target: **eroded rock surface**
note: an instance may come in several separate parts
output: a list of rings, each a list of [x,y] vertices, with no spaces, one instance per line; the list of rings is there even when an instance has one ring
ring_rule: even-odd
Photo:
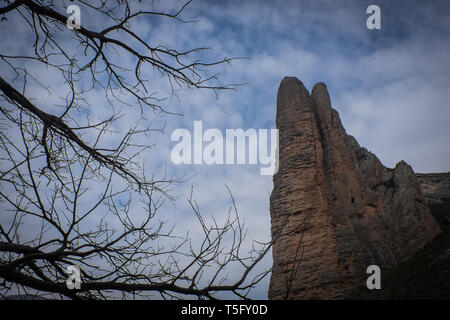
[[[417,173],[416,176],[425,198],[427,201],[435,217],[442,227],[450,229],[450,172],[446,173]]]
[[[398,163],[394,169],[385,168],[375,155],[360,146],[352,136],[346,134],[337,111],[332,108],[326,86],[322,83],[315,84],[311,96],[301,81],[293,77],[287,77],[282,80],[278,91],[276,124],[279,131],[279,170],[274,176],[274,188],[271,195],[271,214],[273,245],[273,269],[269,291],[269,299],[342,299],[359,286],[365,284],[367,266],[375,264],[385,270],[405,260],[431,240],[440,232],[439,226],[431,214],[412,169],[403,161]]]

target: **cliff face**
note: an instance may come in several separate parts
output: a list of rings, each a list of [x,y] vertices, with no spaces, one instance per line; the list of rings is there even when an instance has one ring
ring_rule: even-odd
[[[448,173],[417,173],[416,176],[422,190],[423,194],[436,218],[442,228],[450,229],[450,172]]]
[[[273,269],[269,291],[269,299],[337,299],[345,297],[357,287],[364,284],[367,278],[366,267],[376,263],[382,271],[404,261],[441,231],[431,213],[411,167],[402,161],[393,169],[385,168],[375,155],[360,147],[353,137],[346,134],[336,110],[332,109],[326,86],[321,83],[315,85],[311,95],[297,78],[288,77],[282,80],[278,91],[276,124],[279,131],[279,169],[274,178],[274,188],[271,195],[271,216],[273,245]]]
[[[363,286],[357,291],[347,298],[352,299],[379,299],[383,300],[392,299],[450,299],[450,274],[449,270],[450,262],[450,173],[429,173],[425,174],[417,173],[416,176],[425,198],[429,205],[433,215],[441,227],[442,233],[433,239],[433,241],[417,252],[410,258],[387,272],[382,274],[382,286],[381,290],[368,290]]]

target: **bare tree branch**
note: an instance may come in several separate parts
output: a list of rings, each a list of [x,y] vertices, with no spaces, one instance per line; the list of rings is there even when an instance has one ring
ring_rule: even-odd
[[[149,79],[149,73],[156,73],[160,81],[167,81],[170,86],[169,96],[182,89],[234,90],[238,85],[220,83],[215,67],[232,62],[232,57],[205,62],[201,57],[207,46],[181,50],[154,44],[136,31],[133,25],[139,17],[171,19],[177,23],[187,23],[181,15],[192,1],[188,1],[171,13],[155,10],[149,2],[145,10],[130,1],[79,1],[85,13],[101,18],[96,27],[69,30],[66,26],[67,17],[59,11],[65,9],[63,1],[24,0],[6,3],[0,10],[7,22],[18,21],[26,34],[20,54],[3,45],[0,51],[0,232],[0,294],[6,295],[13,290],[28,294],[50,293],[54,297],[74,299],[94,299],[150,297],[156,293],[166,299],[193,297],[200,299],[216,299],[225,291],[245,300],[251,291],[271,270],[257,271],[257,266],[270,250],[272,243],[259,243],[246,240],[246,229],[240,218],[233,196],[229,190],[231,205],[227,217],[222,221],[204,216],[191,194],[188,200],[197,229],[178,234],[175,223],[166,220],[163,212],[166,204],[174,203],[173,186],[184,179],[168,177],[166,172],[147,173],[141,156],[153,147],[138,141],[156,132],[163,133],[164,127],[152,127],[151,117],[173,116],[173,112],[163,103],[167,97],[157,95]],[[89,113],[99,107],[89,103],[88,95],[97,95],[104,93],[104,104],[110,108],[111,113],[94,120]],[[68,277],[67,266],[80,266],[82,281],[81,289],[68,289],[66,282]],[[61,75],[63,89],[49,86],[39,68]],[[138,115],[139,121],[123,131],[123,108]],[[36,99],[36,92],[49,94],[48,99]],[[114,145],[104,142],[113,134]],[[49,98],[56,94],[57,100]]]

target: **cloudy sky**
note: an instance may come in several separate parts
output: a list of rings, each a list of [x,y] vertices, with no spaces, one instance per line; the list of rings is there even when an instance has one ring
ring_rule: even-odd
[[[227,213],[230,202],[225,186],[229,187],[235,198],[239,212],[246,221],[249,242],[253,239],[264,241],[270,239],[269,197],[272,186],[272,176],[260,176],[258,166],[242,165],[215,166],[197,165],[174,165],[170,159],[170,152],[176,143],[170,140],[170,133],[178,127],[193,130],[193,120],[202,120],[204,129],[216,128],[222,131],[228,128],[275,128],[276,94],[281,79],[286,76],[297,76],[310,91],[316,82],[324,82],[328,87],[333,107],[338,110],[347,132],[355,136],[359,143],[377,155],[385,166],[392,167],[401,160],[405,160],[417,172],[441,172],[450,170],[450,105],[450,3],[446,1],[342,1],[330,0],[300,1],[208,1],[194,0],[183,12],[183,19],[198,21],[186,24],[163,18],[140,19],[132,28],[152,44],[166,45],[180,50],[206,46],[212,48],[202,57],[209,59],[239,57],[246,58],[233,61],[232,65],[219,67],[221,83],[246,83],[235,92],[220,92],[218,97],[212,92],[205,90],[183,90],[165,102],[167,109],[184,116],[166,116],[167,124],[164,135],[151,137],[157,145],[146,157],[147,169],[157,171],[167,166],[169,173],[176,175],[193,175],[192,180],[178,186],[174,192],[180,196],[175,206],[165,208],[167,217],[179,222],[180,228],[188,228],[194,219],[185,200],[193,185],[195,198],[204,213],[219,216]],[[381,30],[368,30],[366,26],[366,9],[371,3],[381,7]],[[107,102],[95,95],[86,97],[95,107],[90,116],[97,120],[108,111]],[[12,52],[20,52],[29,40],[25,36],[2,42]],[[155,1],[157,7],[169,11],[181,7],[178,1]],[[31,91],[38,103],[45,101],[46,108],[52,109],[49,95]],[[253,292],[255,298],[266,298],[268,284],[267,280]],[[161,93],[168,92],[168,83],[155,81],[154,89]],[[82,17],[82,25],[95,27],[96,20]],[[271,257],[267,257],[261,268],[271,266]],[[4,30],[15,27],[10,20]],[[137,121],[128,114],[128,122]],[[47,79],[51,84],[54,79],[48,74]]]
[[[163,25],[165,41],[193,43],[197,41],[208,44],[218,56],[247,57],[251,60],[234,61],[232,68],[224,70],[224,80],[249,83],[234,93],[221,95],[217,101],[213,95],[202,92],[186,92],[179,106],[189,108],[179,127],[192,128],[192,121],[202,119],[205,127],[223,128],[274,128],[277,87],[284,76],[297,76],[310,91],[316,82],[325,82],[329,90],[333,107],[337,109],[348,133],[354,135],[360,144],[376,154],[385,166],[392,167],[401,160],[405,160],[417,172],[445,172],[450,170],[450,89],[450,4],[444,1],[251,1],[196,1],[185,14],[199,20],[198,24],[190,26],[194,31],[182,33]],[[216,207],[217,199],[224,199],[223,184],[229,185],[236,198],[241,213],[247,218],[251,236],[266,239],[269,235],[269,196],[272,186],[271,177],[259,176],[257,168],[246,166],[207,167],[197,166],[192,169],[200,174],[195,179],[195,191],[206,208]],[[381,30],[368,30],[366,26],[366,8],[373,3],[381,8]],[[257,291],[257,297],[264,297],[268,282]]]

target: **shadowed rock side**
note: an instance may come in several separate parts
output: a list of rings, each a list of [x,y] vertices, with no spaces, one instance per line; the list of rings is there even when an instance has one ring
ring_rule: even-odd
[[[442,229],[450,229],[450,172],[446,173],[417,173],[416,176],[425,198],[428,202],[430,208],[436,219],[440,224]]]
[[[449,270],[450,262],[450,173],[429,173],[425,174],[417,173],[416,176],[425,198],[428,202],[432,213],[441,228],[442,233],[437,236],[421,250],[417,252],[410,258],[386,272],[382,273],[381,290],[367,290],[366,286],[362,285],[359,290],[346,297],[349,299],[368,299],[372,300],[401,299],[450,299],[450,274]]]
[[[440,230],[430,211],[411,167],[402,161],[393,169],[385,168],[375,155],[360,147],[353,137],[346,134],[336,110],[332,109],[326,86],[322,83],[315,84],[311,96],[298,78],[287,77],[282,80],[278,91],[276,124],[279,131],[279,170],[274,176],[274,188],[271,195],[271,216],[273,245],[273,270],[269,290],[269,299],[342,299],[367,280],[366,267],[373,264],[379,265],[382,269],[389,268],[405,260],[437,235]]]

